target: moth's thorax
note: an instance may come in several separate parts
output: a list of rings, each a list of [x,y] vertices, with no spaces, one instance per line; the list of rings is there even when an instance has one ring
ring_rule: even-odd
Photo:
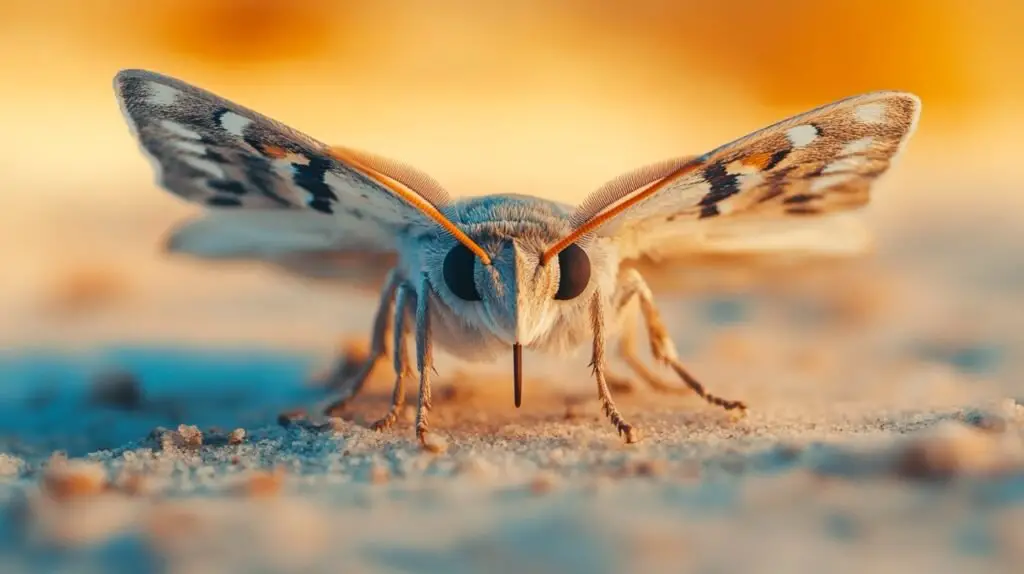
[[[456,225],[487,250],[485,243],[489,242],[497,249],[501,249],[500,241],[514,238],[550,244],[571,232],[572,227],[568,220],[573,207],[560,203],[526,195],[505,194],[459,199],[441,210]]]
[[[582,292],[568,300],[556,299],[561,277],[560,259],[556,258],[542,264],[541,257],[547,249],[571,231],[568,215],[570,207],[537,198],[510,195],[467,199],[452,204],[445,209],[446,215],[488,254],[490,265],[475,258],[472,268],[472,279],[480,300],[467,301],[454,294],[446,283],[444,274],[445,258],[457,244],[454,238],[441,234],[425,234],[410,239],[413,243],[403,250],[403,266],[408,277],[428,276],[432,329],[437,344],[467,359],[486,359],[508,351],[515,341],[531,349],[553,352],[568,352],[590,338],[591,331],[590,302],[597,289],[607,298],[613,292],[618,260],[611,242],[597,240],[581,247],[590,265],[590,278]]]

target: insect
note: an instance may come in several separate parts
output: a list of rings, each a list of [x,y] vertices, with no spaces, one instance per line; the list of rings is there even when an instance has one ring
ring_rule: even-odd
[[[561,354],[589,344],[594,378],[604,413],[627,443],[639,440],[639,431],[621,415],[612,398],[606,351],[609,338],[619,335],[619,352],[639,377],[657,392],[692,392],[721,409],[745,411],[745,403],[712,395],[682,364],[655,305],[652,291],[633,263],[644,258],[670,263],[672,257],[704,250],[757,250],[762,243],[825,250],[839,242],[828,222],[868,203],[871,185],[892,165],[916,127],[921,102],[914,94],[892,91],[856,95],[790,118],[704,153],[653,163],[610,180],[575,207],[527,195],[495,195],[454,200],[435,179],[407,165],[351,148],[329,146],[253,111],[181,81],[147,70],[122,70],[113,81],[121,109],[163,187],[186,200],[206,206],[203,215],[177,228],[167,239],[167,250],[205,258],[238,258],[268,262],[294,273],[355,281],[372,277],[383,284],[372,328],[369,357],[356,369],[335,374],[336,399],[326,409],[333,414],[358,394],[373,367],[385,358],[389,332],[395,379],[391,409],[372,426],[381,430],[393,426],[406,400],[406,383],[418,375],[419,397],[415,426],[417,438],[426,445],[435,344],[466,360],[490,360],[512,349],[514,401],[521,405],[522,348]],[[676,374],[683,384],[669,384],[654,377],[636,357],[635,325],[643,319],[653,357]],[[415,364],[410,362],[407,338],[414,338]]]

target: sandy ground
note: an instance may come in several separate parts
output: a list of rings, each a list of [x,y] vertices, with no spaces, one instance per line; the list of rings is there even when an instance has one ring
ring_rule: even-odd
[[[738,421],[692,397],[664,397],[644,388],[617,397],[622,414],[645,431],[642,443],[625,446],[599,412],[584,352],[568,361],[527,355],[524,408],[513,409],[510,376],[504,364],[473,366],[440,355],[432,425],[448,443],[445,453],[427,453],[416,447],[409,413],[392,431],[377,434],[366,426],[386,409],[392,377],[388,368],[378,369],[364,396],[339,420],[278,422],[277,414],[323,396],[314,379],[346,341],[359,342],[369,324],[373,295],[301,284],[257,270],[165,261],[152,245],[176,211],[162,207],[74,220],[87,230],[62,229],[84,240],[65,245],[66,265],[31,268],[33,252],[7,250],[27,270],[5,285],[4,353],[0,355],[0,558],[4,571],[659,572],[1010,572],[1024,554],[1024,381],[1021,235],[996,212],[923,215],[912,229],[883,225],[876,258],[797,273],[688,272],[685,292],[657,294],[686,364],[716,393],[749,402],[749,416]]]

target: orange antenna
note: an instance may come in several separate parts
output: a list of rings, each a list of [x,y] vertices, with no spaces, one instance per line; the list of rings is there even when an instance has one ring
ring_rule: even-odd
[[[620,203],[611,207],[606,211],[597,214],[577,228],[567,236],[559,241],[543,253],[541,260],[542,265],[546,264],[560,252],[584,236],[639,202],[649,197],[679,177],[693,171],[704,163],[700,157],[695,159],[678,168],[647,188],[628,197]]]
[[[452,235],[479,258],[486,265],[491,265],[491,259],[485,251],[468,236],[443,215],[435,206],[418,194],[407,189],[391,178],[366,165],[355,157],[342,149],[336,147],[330,149],[330,155],[361,170],[368,176],[400,197],[431,218]]]

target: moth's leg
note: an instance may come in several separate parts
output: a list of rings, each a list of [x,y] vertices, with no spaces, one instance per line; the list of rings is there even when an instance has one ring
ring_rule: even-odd
[[[338,398],[327,406],[324,411],[327,415],[336,414],[353,398],[359,393],[375,367],[386,352],[386,337],[388,325],[397,290],[402,281],[398,268],[389,272],[380,297],[374,320],[369,355],[355,372],[350,373],[345,358],[341,359],[325,383],[326,388],[338,389]]]
[[[417,368],[420,376],[419,398],[416,421],[416,433],[419,441],[425,448],[427,444],[427,434],[429,429],[428,414],[431,407],[431,392],[430,377],[433,367],[432,343],[428,303],[429,297],[429,286],[427,282],[427,274],[422,274],[416,295],[416,311],[415,315]]]
[[[636,376],[645,382],[649,387],[658,392],[673,394],[691,394],[689,388],[680,388],[667,383],[651,371],[638,356],[636,336],[640,311],[638,298],[635,289],[631,288],[621,289],[617,295],[628,295],[625,297],[617,296],[615,301],[617,314],[620,322],[620,329],[617,350],[619,355],[626,363]],[[618,392],[632,392],[634,385],[630,378],[609,374],[608,378],[610,387]]]
[[[639,438],[638,433],[634,427],[625,421],[618,411],[611,396],[606,377],[604,305],[599,292],[595,292],[591,304],[591,315],[593,330],[593,352],[591,365],[597,383],[598,397],[602,404],[602,409],[605,414],[616,427],[620,436],[624,435],[627,443],[636,443]]]
[[[652,353],[655,359],[671,367],[690,389],[707,402],[727,410],[738,409],[745,412],[747,406],[741,401],[725,399],[707,392],[702,384],[688,372],[679,360],[677,350],[666,329],[653,300],[653,294],[638,271],[634,269],[628,269],[623,272],[620,283],[625,295],[637,298],[647,327]]]
[[[615,371],[610,368],[606,367],[605,375],[608,386],[610,390],[616,393],[632,393],[635,389],[635,384],[631,377]],[[618,322],[618,331],[620,334],[631,330],[635,330],[635,317],[631,318],[626,316],[623,311],[623,304],[619,295],[620,289],[616,289],[615,295],[612,305],[616,319]]]
[[[405,381],[412,375],[412,371],[408,356],[407,338],[409,325],[408,320],[409,316],[414,314],[416,309],[414,288],[405,282],[398,287],[395,295],[392,332],[393,336],[393,360],[396,379],[394,384],[391,407],[384,417],[373,423],[372,428],[376,430],[384,430],[390,428],[396,421],[405,404],[406,394]]]

